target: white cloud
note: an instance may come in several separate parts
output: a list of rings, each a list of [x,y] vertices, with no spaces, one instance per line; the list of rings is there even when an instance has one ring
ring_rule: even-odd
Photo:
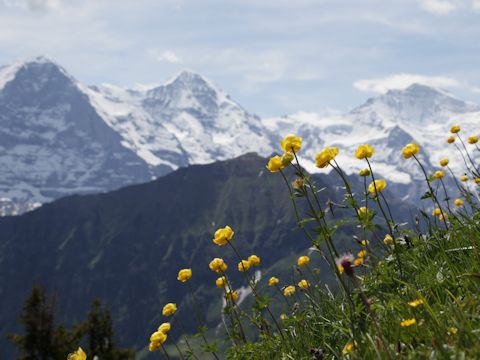
[[[473,0],[472,2],[472,6],[474,10],[479,10],[480,12],[480,0]]]
[[[178,63],[182,61],[173,51],[169,50],[165,51],[158,56],[157,55],[156,60],[161,62],[163,61],[171,63]]]
[[[434,14],[441,15],[446,15],[456,10],[459,0],[419,0],[421,7],[425,10]]]
[[[20,8],[38,12],[46,11],[54,9],[59,8],[61,4],[61,0],[2,0],[2,2],[5,6],[13,8]]]
[[[354,83],[354,87],[362,91],[367,91],[379,93],[383,93],[393,89],[405,89],[415,83],[426,85],[439,88],[445,88],[460,87],[464,85],[454,78],[441,76],[426,76],[414,74],[407,74],[404,73],[398,74],[391,75],[381,78],[359,80]]]

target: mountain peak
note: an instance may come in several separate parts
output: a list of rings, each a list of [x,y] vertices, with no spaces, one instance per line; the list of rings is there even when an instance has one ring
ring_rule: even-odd
[[[449,98],[459,100],[455,96],[448,92],[442,89],[428,85],[419,83],[414,83],[404,89],[399,89],[389,90],[384,96],[409,96],[423,98],[421,99],[434,97]]]
[[[50,72],[53,70],[63,75],[73,81],[75,80],[69,75],[65,69],[47,57],[42,55],[39,55],[18,60],[13,63],[0,68],[0,91],[4,88],[6,84],[10,82],[16,78],[18,73],[24,70],[31,70],[35,73],[39,75]]]

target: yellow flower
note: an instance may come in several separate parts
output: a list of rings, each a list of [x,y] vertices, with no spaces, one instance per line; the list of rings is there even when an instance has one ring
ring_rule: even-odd
[[[179,281],[184,282],[188,281],[192,276],[192,270],[190,269],[183,269],[179,271],[177,278]]]
[[[255,255],[251,255],[250,257],[249,255],[248,261],[251,267],[252,266],[259,266],[261,262],[260,258],[259,257]]]
[[[455,137],[451,136],[447,138],[447,142],[450,143],[450,144],[455,142]]]
[[[250,264],[248,260],[241,260],[238,264],[238,271],[242,272],[246,271],[250,268]]]
[[[422,299],[418,299],[408,302],[408,304],[410,307],[414,307],[414,308],[419,306],[423,304],[424,303]]]
[[[280,315],[280,319],[283,321],[285,321],[287,319],[287,315],[283,313]]]
[[[443,167],[447,166],[449,164],[449,160],[448,158],[444,158],[440,160],[440,165]]]
[[[464,200],[457,198],[459,199],[455,199],[454,204],[457,206],[462,206],[464,202],[462,201]]]
[[[283,154],[281,158],[282,164],[282,168],[287,167],[289,166],[294,159],[294,154],[291,152],[287,152]]]
[[[153,352],[159,349],[161,345],[160,342],[150,342],[149,347],[149,351],[152,352]]]
[[[362,240],[361,243],[362,246],[368,246],[369,244],[369,240]]]
[[[209,264],[209,268],[213,271],[217,272],[218,273],[222,273],[226,271],[228,267],[224,260],[220,258],[214,258]]]
[[[367,144],[363,144],[365,145],[360,145],[355,152],[355,157],[358,159],[362,159],[369,158],[373,155],[374,151],[374,149],[371,145]]]
[[[434,178],[437,179],[442,179],[445,175],[443,171],[439,170],[434,173]]]
[[[414,325],[416,323],[416,319],[415,318],[411,318],[411,319],[404,320],[399,324],[403,327],[408,327]]]
[[[225,294],[225,298],[230,301],[235,302],[238,300],[238,293],[235,291],[227,291]]]
[[[460,180],[463,182],[468,181],[468,176],[466,175],[464,175],[460,177]]]
[[[364,258],[366,256],[367,252],[366,250],[362,250],[358,252],[357,256],[360,258]]]
[[[354,260],[354,264],[355,266],[359,266],[363,265],[364,261],[364,258],[360,258],[362,257],[358,258]]]
[[[289,152],[294,151],[292,152],[297,152],[300,150],[302,142],[302,138],[292,134],[288,134],[290,135],[285,136],[283,140],[281,141],[280,142],[281,147],[285,152]]]
[[[340,263],[339,265],[338,263],[337,268],[340,274],[342,274],[344,272],[344,268]]]
[[[67,358],[67,360],[86,360],[87,358],[86,354],[80,346],[75,352],[69,354]]]
[[[308,265],[310,261],[310,258],[307,256],[302,256],[298,258],[297,262],[298,266],[303,267]]]
[[[176,304],[172,303],[168,303],[163,307],[162,314],[165,316],[171,316],[175,313],[177,309]]]
[[[285,287],[283,291],[284,296],[288,297],[293,295],[295,292],[295,287],[291,285],[286,287]]]
[[[227,284],[227,280],[225,276],[223,276],[218,278],[217,278],[216,282],[216,286],[219,288],[224,288]]]
[[[303,279],[298,283],[298,287],[302,289],[306,289],[310,287],[310,285],[308,281],[304,279]]]
[[[441,214],[438,216],[438,218],[440,221],[446,220],[448,219],[448,215],[445,213]]]
[[[336,147],[328,147],[317,153],[315,160],[316,160],[316,166],[320,168],[324,168],[328,166],[330,161],[331,161],[338,155],[339,151],[340,150]]]
[[[216,244],[222,246],[227,244],[232,238],[234,234],[233,230],[232,230],[228,225],[223,228],[220,228],[215,231],[213,242]]]
[[[441,215],[442,212],[441,212],[440,208],[436,208],[432,211],[432,215],[434,216],[438,216]]]
[[[418,154],[419,150],[419,148],[418,144],[412,143],[409,144],[407,144],[402,150],[403,157],[407,159],[413,156],[414,155]]]
[[[450,327],[449,329],[449,333],[452,335],[456,335],[458,332],[458,328],[454,327]]]
[[[157,331],[151,335],[150,340],[151,343],[158,343],[162,344],[166,341],[167,337],[167,336],[165,332]]]
[[[269,287],[270,286],[273,286],[279,283],[279,279],[276,277],[271,277],[268,282]]]
[[[369,209],[366,207],[360,207],[357,212],[359,216],[364,216],[368,214],[369,213]]]
[[[459,127],[461,126],[455,125],[451,127],[450,132],[452,133],[456,133],[460,132],[461,128]]]
[[[354,348],[354,344],[352,342],[348,342],[350,343],[347,343],[344,347],[342,351],[343,354],[346,355],[352,352]]]
[[[375,194],[382,191],[386,188],[387,184],[385,180],[381,179],[380,180],[376,180],[368,185],[368,192],[372,194]]]
[[[390,234],[386,234],[383,241],[384,243],[384,244],[388,245],[393,243],[393,239],[391,235]]]
[[[476,177],[478,178],[474,178],[473,180],[476,184],[480,184],[480,177]]]
[[[365,177],[370,175],[371,173],[369,169],[367,168],[363,168],[365,169],[361,169],[359,172],[359,176]]]
[[[268,170],[273,173],[278,172],[283,168],[282,162],[282,158],[280,156],[276,155],[271,158],[270,159],[266,167],[267,167]]]
[[[468,139],[468,143],[471,144],[476,144],[478,142],[479,138],[478,136],[474,135],[475,136],[470,136]]]
[[[168,322],[164,322],[166,323],[163,323],[159,326],[157,331],[161,332],[165,334],[169,332],[171,328],[171,324]]]

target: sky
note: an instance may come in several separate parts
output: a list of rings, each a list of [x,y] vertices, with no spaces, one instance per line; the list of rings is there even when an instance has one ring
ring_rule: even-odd
[[[361,104],[368,98],[393,89],[404,88],[415,82],[443,88],[464,99],[480,103],[480,0],[0,0],[0,64],[7,64],[19,59],[43,54],[61,65],[81,82],[92,85],[106,83],[128,87],[161,83],[183,69],[195,71],[210,79],[249,111],[265,117],[308,111],[323,113],[343,112]]]

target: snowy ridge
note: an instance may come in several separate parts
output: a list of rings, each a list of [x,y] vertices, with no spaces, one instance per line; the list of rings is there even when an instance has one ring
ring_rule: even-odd
[[[279,150],[278,141],[289,132],[303,136],[302,163],[311,172],[326,172],[315,167],[314,160],[317,151],[326,146],[337,146],[341,149],[338,160],[344,170],[352,174],[366,165],[353,157],[357,145],[369,142],[377,148],[373,160],[374,170],[386,179],[407,189],[411,198],[417,197],[409,183],[423,177],[413,162],[405,162],[401,157],[401,149],[407,143],[415,141],[422,147],[421,157],[429,171],[436,170],[439,158],[450,156],[453,170],[461,172],[463,162],[444,142],[451,124],[462,124],[462,134],[478,134],[480,121],[480,106],[463,101],[442,90],[415,84],[404,90],[395,90],[373,99],[345,114],[324,115],[300,112],[284,117],[262,119],[248,112],[211,81],[192,71],[182,71],[161,85],[124,88],[106,84],[88,87],[77,81],[61,67],[45,57],[37,57],[0,68],[0,163],[5,170],[0,186],[0,214],[19,213],[68,194],[107,191],[131,184],[143,182],[190,164],[202,164],[233,158],[248,152],[256,152],[265,157]]]

